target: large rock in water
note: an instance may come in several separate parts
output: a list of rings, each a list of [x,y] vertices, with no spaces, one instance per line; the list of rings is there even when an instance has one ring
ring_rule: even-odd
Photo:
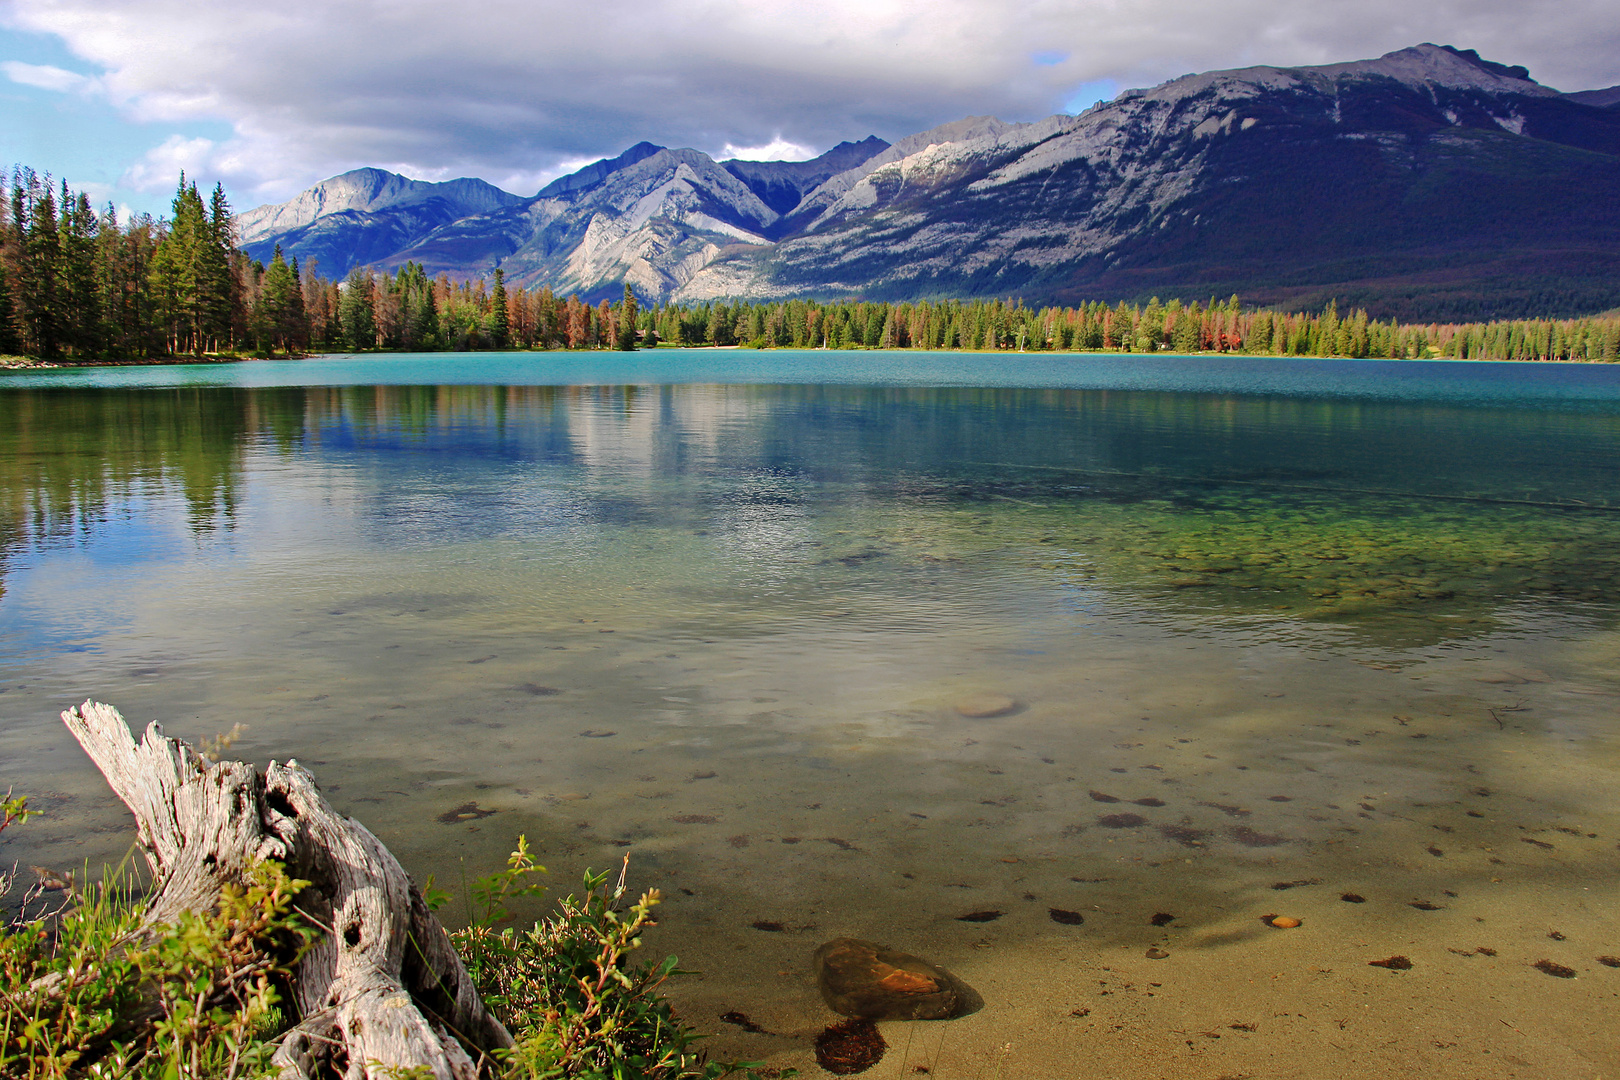
[[[918,957],[863,940],[840,937],[820,946],[814,954],[818,987],[829,1007],[842,1015],[875,1019],[916,1020],[949,1018],[957,1012],[960,1002],[953,981],[945,972]]]

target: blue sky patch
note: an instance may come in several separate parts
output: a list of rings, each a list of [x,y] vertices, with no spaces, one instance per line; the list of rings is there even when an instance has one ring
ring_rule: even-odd
[[[1101,79],[1082,83],[1073,90],[1064,105],[1064,111],[1077,114],[1099,102],[1111,101],[1120,91],[1119,83],[1112,79]]]
[[[84,83],[58,90],[17,81],[30,73],[0,68],[0,146],[5,146],[6,158],[0,166],[25,165],[67,181],[71,189],[88,191],[98,209],[110,200],[117,206],[165,217],[172,200],[172,181],[164,191],[148,192],[120,186],[126,171],[173,134],[222,142],[234,134],[230,125],[222,122],[183,123],[145,123],[128,118],[93,86],[99,74],[74,55],[55,36],[0,29],[0,62],[58,69],[82,77]]]

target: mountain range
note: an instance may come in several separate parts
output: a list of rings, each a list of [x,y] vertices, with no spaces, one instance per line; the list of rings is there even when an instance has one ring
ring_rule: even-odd
[[[1424,43],[1371,60],[1312,67],[1257,67],[1189,75],[1071,114],[1023,124],[973,116],[889,143],[875,137],[843,143],[810,162],[717,161],[702,152],[640,143],[520,198],[473,178],[431,184],[365,168],[323,181],[291,201],[238,215],[241,244],[253,256],[267,259],[275,245],[333,277],[359,266],[390,268],[412,261],[461,279],[503,269],[509,282],[595,298],[617,296],[628,282],[643,300],[1019,296],[1030,303],[1240,294],[1247,302],[1301,309],[1334,301],[1405,320],[1581,314],[1620,306],[1620,87],[1565,94],[1538,84],[1526,69],[1481,59],[1474,51]]]

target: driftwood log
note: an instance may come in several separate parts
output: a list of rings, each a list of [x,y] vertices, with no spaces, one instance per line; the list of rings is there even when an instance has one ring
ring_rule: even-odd
[[[486,1008],[446,933],[389,850],[358,821],[338,815],[320,793],[311,774],[293,760],[271,764],[262,775],[249,763],[208,761],[182,740],[169,738],[152,722],[138,744],[115,707],[88,702],[61,714],[66,725],[136,819],[138,840],[154,875],[153,897],[144,918],[150,927],[174,921],[181,912],[213,910],[225,883],[240,882],[249,865],[272,858],[312,884],[299,894],[298,908],[328,931],[302,958],[292,975],[297,1024],[284,1038],[275,1059],[282,1080],[303,1080],[336,1067],[349,1080],[391,1075],[425,1065],[436,1080],[473,1080],[486,1053],[514,1045],[508,1030]]]

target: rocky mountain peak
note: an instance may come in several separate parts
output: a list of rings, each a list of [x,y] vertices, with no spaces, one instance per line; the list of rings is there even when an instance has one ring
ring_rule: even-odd
[[[1379,58],[1316,66],[1292,67],[1259,66],[1186,75],[1151,88],[1126,90],[1115,102],[1144,99],[1168,102],[1197,96],[1213,91],[1224,97],[1239,99],[1267,92],[1304,89],[1335,94],[1342,87],[1371,80],[1387,80],[1412,89],[1440,88],[1537,97],[1556,97],[1558,93],[1529,79],[1527,69],[1482,60],[1475,51],[1426,43],[1388,53]]]
[[[346,212],[373,213],[384,209],[418,204],[437,199],[446,203],[456,217],[522,202],[521,198],[476,178],[462,178],[438,183],[415,180],[381,169],[368,167],[347,172],[318,183],[286,203],[262,206],[237,215],[236,222],[242,245],[250,246],[277,235],[309,227],[321,219]]]
[[[1509,311],[1546,313],[1546,295],[1583,309],[1620,305],[1620,112],[1615,89],[1565,95],[1534,82],[1525,68],[1485,60],[1472,50],[1426,43],[1371,59],[1309,67],[1259,66],[1185,76],[1086,110],[1025,124],[972,116],[888,143],[874,137],[843,143],[810,162],[716,161],[700,151],[641,143],[553,182],[529,200],[498,193],[468,212],[473,191],[363,169],[325,182],[286,205],[250,211],[249,250],[258,256],[273,244],[336,275],[358,266],[394,267],[408,260],[461,279],[504,268],[508,281],[596,299],[616,297],[627,282],[646,300],[859,296],[896,299],[1017,294],[1032,302],[1103,297],[1243,295],[1246,300],[1310,307],[1334,298],[1412,317],[1487,317]]]
[[[858,142],[842,142],[818,157],[804,161],[751,161],[734,159],[722,162],[721,166],[744,183],[777,214],[787,214],[794,210],[807,194],[834,176],[860,165],[890,148],[889,143],[873,135]]]
[[[667,148],[642,140],[613,159],[602,159],[575,172],[558,178],[547,185],[538,193],[537,198],[561,195],[573,191],[585,189],[599,183],[607,177],[642,161]]]

